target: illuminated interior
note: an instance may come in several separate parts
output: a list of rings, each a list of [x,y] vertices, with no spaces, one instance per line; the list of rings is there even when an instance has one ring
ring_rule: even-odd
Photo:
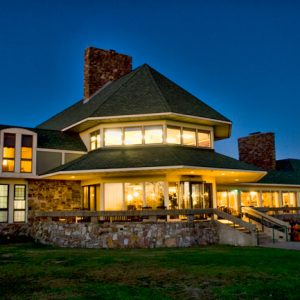
[[[255,207],[260,206],[259,203],[259,193],[255,191],[249,191],[251,192],[246,191],[242,191],[241,194],[241,205],[244,206],[251,206]]]
[[[144,205],[143,201],[144,197],[143,183],[125,183],[124,186],[125,204],[127,209],[130,210],[142,209],[142,208]]]
[[[211,146],[211,141],[210,132],[202,131],[198,131],[197,133],[198,147],[203,147],[210,148]]]
[[[279,193],[277,192],[262,192],[262,206],[265,207],[279,207]]]
[[[32,165],[33,147],[33,137],[30,135],[22,135],[21,144],[21,162],[20,171],[24,173],[31,173],[32,171]]]
[[[183,129],[182,134],[182,140],[184,145],[191,146],[196,146],[196,130],[190,129]]]
[[[209,148],[211,147],[211,135],[210,131],[206,131],[190,128],[185,128],[173,126],[167,126],[165,140],[164,137],[163,125],[152,125],[150,126],[140,126],[116,128],[104,128],[104,140],[103,142],[104,146],[138,145],[147,144],[161,144],[165,142],[169,144],[173,144],[189,146],[194,146]],[[93,150],[100,148],[101,141],[100,130],[90,133],[90,149]]]
[[[156,208],[164,208],[164,186],[165,188],[164,182],[147,182],[145,183],[146,203],[147,207]]]
[[[113,146],[122,145],[123,141],[123,135],[122,128],[115,128],[111,129],[105,129],[104,134],[104,142],[105,146]]]
[[[174,144],[181,144],[181,131],[180,127],[174,127],[168,126],[167,129],[167,143]]]
[[[98,130],[93,132],[90,135],[90,146],[91,150],[94,150],[100,147],[100,131]]]
[[[230,191],[221,191],[217,192],[217,207],[220,208],[220,209],[233,214],[237,214],[238,212],[238,191],[236,190],[232,190]]]
[[[124,128],[124,144],[127,145],[135,145],[142,144],[143,139],[142,128],[143,127],[127,127],[129,128]]]
[[[179,190],[179,183],[175,182],[170,182],[168,185],[169,204],[169,208],[172,209],[176,209],[178,208]]]
[[[4,133],[3,155],[2,167],[2,171],[5,172],[14,172],[15,166],[15,153],[16,135],[14,134],[8,133]]]
[[[295,207],[297,206],[296,203],[296,194],[293,192],[283,192],[282,194],[282,198],[283,206]]]
[[[145,144],[159,144],[163,142],[163,127],[159,125],[157,127],[157,125],[155,126],[145,126],[144,129],[144,136]]]

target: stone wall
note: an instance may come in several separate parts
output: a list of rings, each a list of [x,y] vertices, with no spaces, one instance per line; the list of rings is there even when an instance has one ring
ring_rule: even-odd
[[[81,186],[80,181],[49,180],[28,180],[28,205],[29,211],[40,210],[45,211],[62,210],[66,210],[81,209]]]
[[[32,225],[31,234],[34,239],[40,243],[54,245],[61,247],[101,248],[145,248],[168,247],[188,247],[196,245],[205,245],[218,243],[218,236],[216,224],[210,221],[205,222],[195,222],[191,223],[187,222],[137,223],[105,223],[101,224],[85,223],[71,223],[73,224],[54,222],[36,222]]]
[[[18,224],[20,223],[9,224],[5,223],[1,224],[0,222],[0,244],[2,243],[18,241],[21,241],[30,237],[31,227],[26,223]]]
[[[276,166],[275,149],[275,140],[274,133],[268,132],[270,133],[255,133],[250,135],[246,137],[240,138],[238,139],[239,157],[240,160],[250,164],[253,164],[266,170],[275,170]]]
[[[132,70],[132,57],[118,53],[113,50],[108,50],[108,51],[91,47],[90,47],[85,50],[84,63],[84,98],[86,99],[90,98],[93,94],[108,82],[118,79]]]

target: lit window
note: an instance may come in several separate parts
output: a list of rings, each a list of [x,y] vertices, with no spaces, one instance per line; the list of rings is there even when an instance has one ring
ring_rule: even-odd
[[[96,210],[96,186],[94,185],[90,185],[88,186],[84,186],[83,189],[83,209],[94,211]]]
[[[210,136],[210,132],[200,131],[199,130],[197,134],[198,140],[198,146],[201,147],[207,147],[207,148],[211,147]]]
[[[127,145],[131,145],[142,144],[142,128],[140,127],[130,127],[124,129],[124,144]]]
[[[33,137],[30,135],[22,135],[21,146],[21,166],[20,171],[23,173],[31,173],[32,171],[32,155]]]
[[[143,184],[141,183],[125,183],[125,198],[126,208],[129,210],[141,209],[143,206]]]
[[[122,133],[122,128],[116,128],[112,129],[105,129],[105,146],[109,146],[122,145],[123,134]]]
[[[164,208],[164,182],[147,182],[145,183],[146,203],[147,207],[156,208]]]
[[[163,130],[162,126],[146,126],[145,129],[145,144],[151,144],[162,143],[163,141]]]
[[[91,150],[94,150],[100,147],[100,131],[98,130],[93,132],[90,135],[90,146]]]
[[[15,166],[15,153],[16,135],[14,134],[8,133],[4,133],[4,138],[3,153],[3,157],[2,168],[3,172],[14,172]]]
[[[14,222],[25,222],[26,208],[26,186],[24,185],[15,185],[14,188]]]
[[[192,146],[196,146],[196,130],[192,129],[183,129],[182,137],[183,141],[184,146],[185,145]]]
[[[0,187],[0,222],[7,222],[8,220],[8,185],[5,185],[1,184]]]
[[[168,125],[167,130],[167,143],[176,144],[181,144],[181,129],[178,127],[169,127]]]

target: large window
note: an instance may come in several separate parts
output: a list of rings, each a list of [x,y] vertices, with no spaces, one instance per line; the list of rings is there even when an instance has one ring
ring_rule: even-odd
[[[122,145],[123,143],[123,135],[122,128],[113,128],[109,129],[105,129],[104,138],[104,142],[105,146],[113,146]]]
[[[124,144],[127,145],[133,145],[142,144],[142,136],[143,138],[142,131],[142,127],[129,127],[124,129]]]
[[[196,146],[196,130],[192,129],[183,129],[182,138],[183,144],[189,146]]]
[[[25,222],[26,208],[26,186],[24,185],[15,185],[14,188],[14,222]]]
[[[164,129],[163,125],[147,125],[145,126],[134,126],[114,128],[104,128],[104,134],[100,136],[100,130],[95,131],[90,134],[90,149],[93,150],[99,148],[103,143],[104,147],[115,146],[132,145],[155,144],[160,144],[164,143],[206,148],[211,148],[211,132],[200,129],[192,128],[188,128],[177,126],[169,125]]]
[[[8,203],[9,189],[9,185],[1,184],[0,187],[0,222],[7,222],[8,220]]]
[[[33,137],[30,135],[22,135],[21,142],[21,164],[20,171],[24,173],[31,173],[32,171],[32,165],[33,145]]]
[[[91,150],[94,150],[100,147],[100,131],[98,130],[93,132],[90,135],[90,146]]]
[[[279,207],[279,193],[277,192],[262,192],[262,206],[265,207]]]
[[[181,144],[181,128],[179,127],[168,126],[167,129],[167,143],[174,144]]]
[[[282,198],[283,206],[295,207],[297,206],[296,203],[296,194],[293,192],[283,192],[282,194]]]
[[[143,184],[141,183],[125,183],[124,188],[125,186],[125,194],[124,192],[125,198],[126,208],[129,210],[141,209],[144,205],[143,201],[144,197]]]
[[[145,134],[144,138],[145,142],[145,144],[155,144],[162,143],[163,141],[163,127],[161,126],[145,126],[144,128]]]
[[[147,182],[145,183],[146,203],[147,207],[156,208],[160,209],[165,207],[164,204],[164,182]]]
[[[15,168],[15,153],[16,139],[16,135],[14,134],[8,133],[4,133],[3,153],[2,171],[5,172],[14,172]]]
[[[197,141],[198,147],[203,147],[210,148],[211,146],[211,141],[210,132],[206,131],[199,131],[198,129],[197,136],[198,143]]]
[[[241,205],[244,206],[251,206],[255,207],[259,206],[259,193],[255,191],[252,191],[248,192],[244,191],[242,192],[241,193]]]

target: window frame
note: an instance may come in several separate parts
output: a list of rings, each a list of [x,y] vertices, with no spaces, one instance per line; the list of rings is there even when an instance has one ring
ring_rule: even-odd
[[[27,193],[27,188],[26,184],[14,184],[13,204],[13,222],[16,223],[25,223],[26,221],[26,211]],[[16,200],[16,188],[17,186],[21,186],[24,187],[24,200]],[[15,221],[15,212],[19,212],[17,211],[23,211],[24,213],[24,221]],[[20,209],[16,209],[14,205],[15,203],[15,201],[24,201],[24,208]]]
[[[1,221],[0,219],[0,224],[3,223],[8,223],[9,219],[9,206],[10,190],[10,185],[8,184],[0,184],[1,187],[2,185],[7,187],[7,197],[6,202],[7,200],[7,205],[6,209],[4,208],[0,208],[0,211],[3,211],[7,213],[6,220],[7,221]],[[1,197],[3,197],[2,195]]]

